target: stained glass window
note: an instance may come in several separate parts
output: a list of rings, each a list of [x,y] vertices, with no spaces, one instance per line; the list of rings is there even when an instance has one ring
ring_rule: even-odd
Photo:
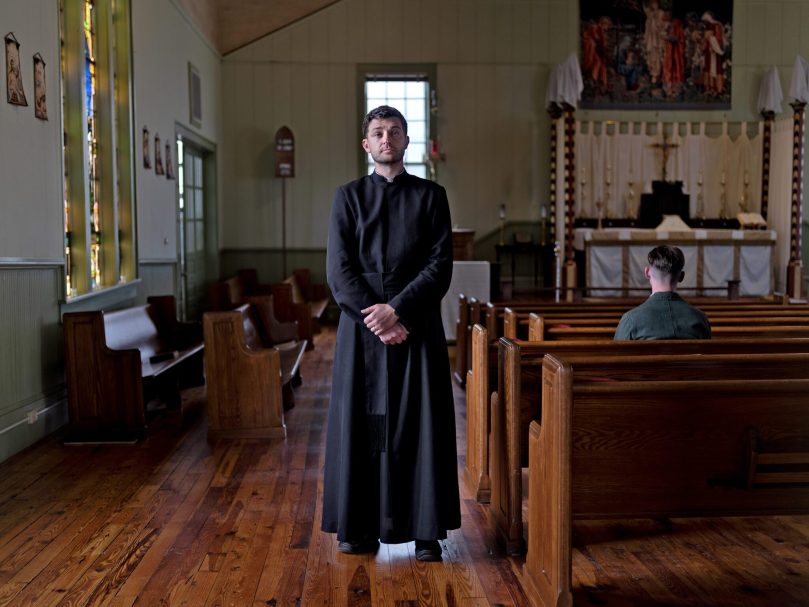
[[[63,185],[64,240],[65,256],[65,274],[66,292],[68,297],[76,295],[76,290],[72,280],[73,274],[73,262],[71,254],[71,233],[70,204],[68,194],[68,178],[67,163],[64,164]],[[66,56],[64,38],[60,36],[60,59],[61,73],[66,75]],[[59,2],[60,14],[60,20],[63,25],[65,20],[64,13],[64,2]],[[66,155],[66,147],[67,133],[63,134],[63,155]],[[61,86],[62,103],[65,108],[65,88]]]
[[[68,299],[132,280],[138,276],[135,246],[132,89],[131,84],[131,39],[130,26],[131,6],[129,0],[60,0],[61,38],[62,97],[65,132],[63,149],[65,173],[64,197],[65,253],[65,280]]]
[[[99,185],[96,96],[97,86],[96,44],[97,37],[96,22],[96,8],[93,0],[84,0],[84,19],[83,24],[85,47],[85,64],[84,79],[86,103],[87,143],[88,174],[89,178],[90,222],[91,239],[90,244],[90,289],[98,288],[101,284],[101,268],[100,261],[101,243]]]

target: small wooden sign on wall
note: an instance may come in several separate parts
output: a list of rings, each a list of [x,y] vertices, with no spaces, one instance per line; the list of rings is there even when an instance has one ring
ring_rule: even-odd
[[[294,136],[291,130],[287,126],[283,126],[276,131],[275,140],[275,177],[295,177],[294,154]]]

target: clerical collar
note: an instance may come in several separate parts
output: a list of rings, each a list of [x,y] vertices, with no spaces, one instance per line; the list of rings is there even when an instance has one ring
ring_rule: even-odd
[[[374,180],[379,182],[382,181],[389,183],[393,183],[394,182],[401,177],[406,174],[406,172],[403,167],[400,173],[391,178],[386,177],[381,175],[374,170],[372,174]]]

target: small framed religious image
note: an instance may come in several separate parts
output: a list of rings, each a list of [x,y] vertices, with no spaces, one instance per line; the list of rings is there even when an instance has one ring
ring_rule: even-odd
[[[35,116],[42,120],[48,120],[46,99],[45,63],[40,53],[37,52],[33,57],[34,67],[34,84],[35,106]]]
[[[156,133],[154,138],[155,160],[155,173],[158,175],[164,175],[164,169],[162,160],[161,155],[161,147],[159,134]]]
[[[11,104],[23,106],[28,106],[23,87],[23,83],[21,73],[19,51],[20,44],[12,32],[9,32],[5,37],[6,62],[7,74],[7,101]]]
[[[144,125],[142,133],[142,143],[143,165],[144,169],[151,169],[150,148],[150,143],[149,132],[148,128]]]
[[[202,123],[201,94],[201,84],[200,71],[192,64],[188,63],[189,81],[189,94],[190,122],[193,126],[200,127]]]
[[[166,179],[175,179],[175,177],[172,159],[171,146],[169,142],[166,142],[165,147]]]

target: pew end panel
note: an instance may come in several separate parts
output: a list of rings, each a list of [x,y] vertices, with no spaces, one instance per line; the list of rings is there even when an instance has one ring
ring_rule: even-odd
[[[142,372],[141,352],[136,348],[114,350],[107,347],[105,338],[104,319],[100,312],[78,312],[64,315],[65,360],[69,418],[69,427],[66,442],[78,442],[89,437],[117,442],[135,442],[142,437],[146,430],[146,420]]]
[[[569,436],[563,436],[566,429],[569,433],[570,427],[555,427],[562,434],[554,436],[547,436],[544,444],[539,443],[543,427],[537,422],[532,422],[529,431],[529,443],[530,459],[537,464],[529,468],[529,504],[536,504],[535,510],[529,511],[528,527],[532,531],[528,535],[526,560],[523,569],[523,578],[528,597],[536,607],[572,607],[572,536],[570,466],[570,451],[564,447],[570,444]]]
[[[252,323],[248,315],[249,305],[244,305],[232,311],[208,312],[203,315],[206,348],[205,365],[208,387],[207,391],[208,403],[209,440],[213,441],[222,438],[286,438],[286,431],[283,409],[282,380],[280,353],[274,348],[262,348],[258,337],[253,335]]]
[[[473,327],[472,338],[472,356],[473,368],[467,373],[467,454],[465,472],[467,483],[479,503],[489,503],[491,496],[491,482],[489,472],[489,423],[490,419],[489,406],[492,367],[489,362],[489,347],[487,330],[481,325],[477,324]]]
[[[464,387],[468,369],[466,368],[467,350],[469,346],[467,330],[469,322],[469,304],[465,295],[462,292],[459,296],[459,306],[458,319],[456,323],[456,332],[454,370],[453,377],[457,385]]]
[[[466,377],[466,373],[472,369],[472,355],[471,350],[472,336],[472,332],[474,325],[481,322],[481,316],[483,309],[481,302],[476,297],[470,297],[468,307],[469,313],[468,322],[466,328],[466,343],[463,372],[463,377]]]
[[[490,508],[492,528],[496,538],[503,543],[509,555],[521,555],[525,548],[523,536],[522,505],[522,488],[519,441],[509,440],[509,437],[519,436],[521,416],[505,406],[505,400],[509,398],[519,380],[515,373],[519,374],[521,353],[515,343],[503,337],[498,344],[498,391],[491,396],[491,440],[490,444],[491,498]],[[513,495],[514,491],[519,491],[521,495]]]

